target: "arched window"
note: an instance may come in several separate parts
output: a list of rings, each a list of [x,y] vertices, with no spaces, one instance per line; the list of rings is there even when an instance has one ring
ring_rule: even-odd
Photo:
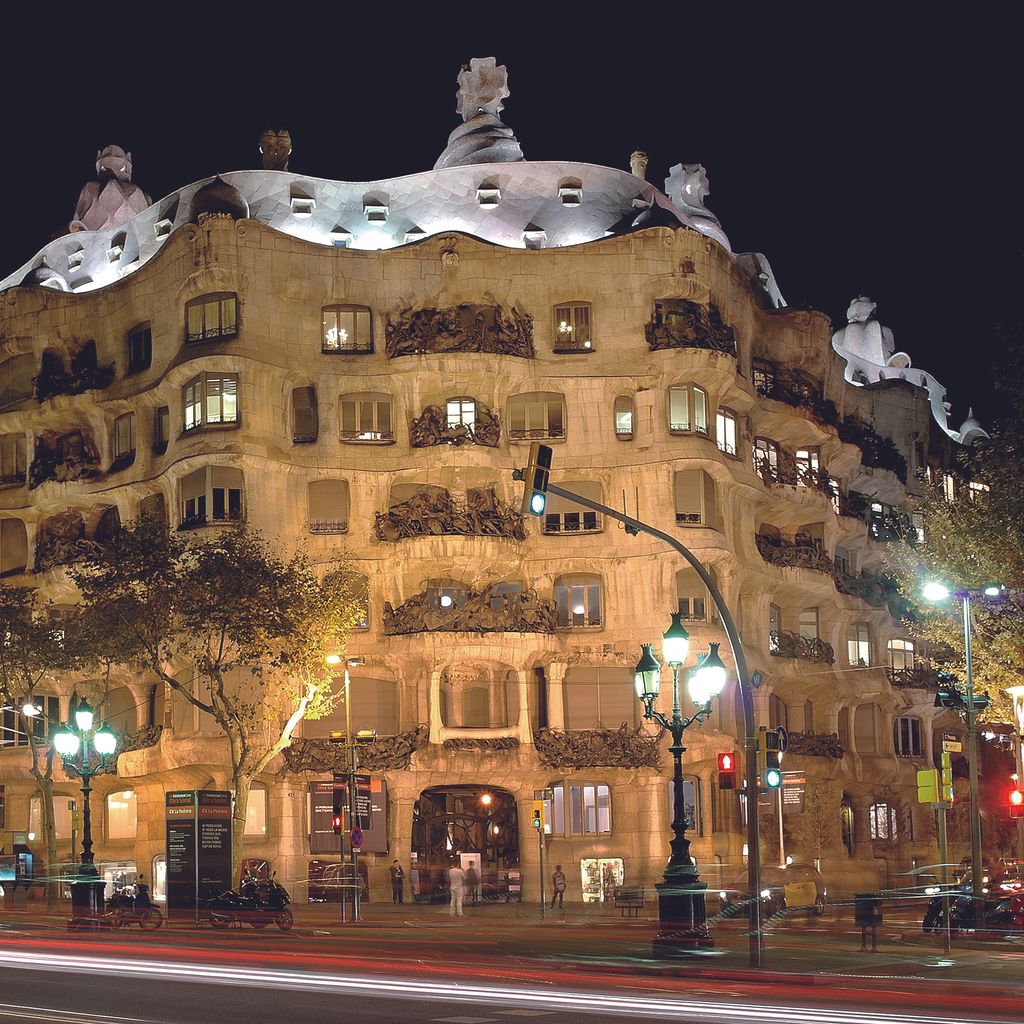
[[[316,440],[318,433],[318,419],[316,390],[314,386],[295,387],[292,392],[292,439],[294,444],[311,443]]]
[[[674,477],[675,512],[677,525],[688,526],[706,526],[716,529],[717,521],[716,489],[714,480],[706,471],[698,469],[676,470]]]
[[[627,395],[619,395],[615,400],[613,409],[615,432],[616,438],[620,440],[632,440],[634,433],[634,417],[635,413],[633,396]]]
[[[147,368],[151,365],[152,357],[152,331],[150,322],[145,322],[137,325],[129,330],[126,335],[127,357],[127,372],[131,374]]]
[[[349,693],[351,703],[350,722],[353,735],[370,730],[380,736],[396,734],[399,730],[399,695],[397,683],[392,679],[350,674]],[[337,698],[328,714],[316,719],[305,719],[302,728],[304,738],[325,738],[343,736],[346,725],[344,698],[344,677],[340,676],[334,679],[333,691]]]
[[[566,671],[564,679],[564,703],[566,728],[570,730],[601,728],[615,730],[625,723],[631,727],[638,724],[640,702],[636,699],[634,683],[629,669],[614,667],[585,667],[573,666]]]
[[[579,352],[588,352],[593,350],[593,336],[591,306],[585,302],[567,302],[554,307],[553,318],[554,353],[565,354]]]
[[[556,623],[559,628],[577,628],[598,627],[603,625],[602,592],[602,582],[600,576],[585,574],[562,577],[555,581],[554,594],[556,609]]]
[[[208,522],[239,521],[244,518],[244,495],[242,471],[236,468],[223,466],[208,466],[195,470],[183,477],[180,483],[181,521],[179,529],[187,529],[204,525]]]
[[[329,354],[360,353],[369,353],[373,351],[373,334],[372,313],[368,306],[343,304],[325,307],[322,311],[322,352]]]
[[[340,399],[340,437],[342,441],[369,443],[390,443],[394,442],[393,417],[393,396],[383,393],[368,392],[342,395]]]
[[[186,343],[197,343],[215,340],[224,340],[235,337],[238,332],[238,301],[236,293],[212,293],[189,301],[186,305],[186,320],[185,339]]]
[[[108,693],[99,708],[99,717],[119,735],[130,735],[138,729],[139,711],[136,700],[131,690],[123,686],[115,688]]]
[[[111,841],[135,839],[137,830],[137,800],[135,791],[131,789],[125,789],[108,794],[106,798],[107,830],[107,839]]]
[[[252,784],[249,794],[246,809],[244,832],[245,837],[264,838],[268,835],[268,791],[266,785],[257,781]]]
[[[213,372],[200,374],[188,381],[182,389],[183,409],[183,430],[188,431],[210,426],[236,425],[239,419],[238,374]]]
[[[339,479],[310,481],[308,485],[309,531],[313,534],[342,534],[348,532],[350,501],[348,481]]]
[[[565,405],[564,396],[558,393],[536,392],[517,395],[509,399],[509,440],[556,439],[565,438]]]
[[[603,519],[599,513],[586,509],[572,501],[555,495],[549,495],[546,505],[543,532],[548,535],[557,534],[576,534],[601,532]],[[574,480],[565,482],[562,486],[583,496],[598,502],[602,502],[602,488],[599,482]]]
[[[872,703],[865,703],[857,707],[854,716],[854,737],[857,753],[862,754],[873,754],[879,752],[878,743],[878,728],[880,713],[879,705]]]
[[[895,671],[913,671],[916,665],[914,641],[906,639],[890,639],[887,646],[890,668]]]
[[[76,799],[80,801],[80,795],[76,798],[65,793],[53,792],[53,810],[56,839],[70,839],[72,830],[72,820],[71,803]],[[42,809],[42,795],[31,796],[29,810],[29,843],[45,841],[45,836],[43,832]]]
[[[26,528],[24,523],[21,519],[13,517],[0,518],[0,575],[14,574],[23,572],[26,566],[28,553]]]
[[[707,392],[697,384],[686,384],[672,385],[669,389],[669,419],[670,433],[675,434],[694,432],[706,437],[708,433],[708,401]]]
[[[911,757],[923,757],[922,723],[918,717],[904,716],[895,719],[893,723],[893,734],[894,750],[897,755]]]

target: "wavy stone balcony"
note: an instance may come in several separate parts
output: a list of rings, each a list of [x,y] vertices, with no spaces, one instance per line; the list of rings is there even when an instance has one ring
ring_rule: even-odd
[[[817,663],[834,664],[835,660],[834,649],[830,644],[819,638],[808,638],[786,631],[772,631],[769,636],[769,653],[775,657],[794,658]]]
[[[905,668],[899,669],[890,667],[886,669],[887,678],[891,685],[901,688],[931,690],[936,689],[938,682],[938,671],[927,665],[919,665],[912,668]]]
[[[753,370],[754,387],[760,396],[770,400],[779,401],[804,412],[815,422],[822,426],[838,428],[840,419],[836,406],[832,401],[825,398],[820,384],[804,373],[762,360],[755,360]]]
[[[646,341],[652,351],[675,348],[695,348],[715,351],[736,357],[736,346],[733,328],[723,323],[718,308],[712,304],[705,307],[694,301],[683,299],[666,299],[656,302],[652,319],[645,327]]]
[[[804,542],[792,541],[763,534],[756,534],[755,539],[758,550],[763,560],[770,564],[785,568],[803,568],[831,575],[834,570],[832,560],[819,541]]]
[[[792,453],[779,449],[770,454],[764,451],[755,449],[753,463],[755,471],[767,486],[780,485],[805,488],[818,492],[834,503],[838,501],[839,496],[838,487],[824,468],[813,466],[800,460]]]

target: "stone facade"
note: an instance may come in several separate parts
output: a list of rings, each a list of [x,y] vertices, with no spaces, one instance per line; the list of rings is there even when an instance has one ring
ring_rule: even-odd
[[[237,516],[323,561],[344,552],[369,581],[369,616],[349,647],[366,662],[357,672],[359,725],[400,737],[368,764],[389,786],[388,852],[367,857],[373,894],[387,892],[387,866],[394,856],[410,867],[418,802],[427,789],[463,786],[511,794],[518,809],[518,860],[528,895],[535,892],[537,845],[530,823],[535,792],[564,785],[565,824],[549,841],[549,864],[562,864],[579,899],[585,860],[621,860],[627,882],[651,885],[668,858],[670,758],[652,748],[668,742],[641,720],[629,677],[642,641],[657,641],[684,601],[692,656],[724,637],[707,597],[667,548],[551,501],[547,518],[493,530],[379,530],[384,515],[425,488],[444,489],[462,510],[469,494],[489,491],[514,518],[522,487],[511,479],[535,438],[554,446],[554,476],[679,536],[713,572],[737,619],[750,665],[765,678],[755,695],[760,723],[785,724],[803,737],[793,761],[809,780],[842,783],[823,872],[836,891],[875,886],[891,868],[934,855],[930,828],[915,802],[915,770],[930,760],[937,719],[929,689],[890,685],[888,643],[902,636],[883,602],[867,602],[849,579],[883,571],[886,545],[872,518],[872,502],[898,508],[919,484],[915,472],[948,463],[951,442],[932,419],[928,393],[902,380],[861,388],[847,382],[825,315],[768,306],[733,253],[683,223],[630,230],[578,246],[515,248],[448,233],[380,251],[325,246],[253,220],[208,214],[175,229],[146,263],[117,283],[79,293],[15,286],[0,296],[3,359],[73,351],[94,340],[99,365],[116,367],[106,386],[43,398],[12,396],[0,410],[0,434],[13,439],[58,438],[73,425],[100,454],[95,472],[6,481],[0,489],[0,518],[14,521],[1,553],[11,583],[32,582],[59,605],[76,600],[59,559],[31,560],[49,519],[74,511],[87,542],[112,505],[123,522],[162,499],[171,525],[210,530]],[[124,671],[105,711],[116,729],[148,736],[96,785],[97,861],[154,872],[163,850],[163,793],[171,788],[227,787],[226,744],[149,679]],[[715,753],[739,748],[739,705],[733,678],[708,722],[686,735],[695,854],[712,889],[741,875],[743,839],[739,795],[717,789]],[[245,856],[269,860],[300,901],[310,874],[308,782],[330,777],[331,760],[315,746],[337,722],[300,726],[302,744],[265,776],[266,831],[249,838]],[[503,309],[508,323],[533,325],[526,345],[393,346],[389,330],[408,310]],[[6,800],[5,840],[30,829],[31,780],[8,713],[0,764]],[[849,419],[890,438],[912,470],[905,484],[892,469],[865,465],[858,445],[842,439],[836,425]],[[214,423],[208,396],[199,425],[187,427],[186,390],[198,380],[236,380],[237,412]],[[330,308],[368,310],[372,343],[349,353],[324,346],[325,312]],[[835,423],[758,382],[768,367],[799,371],[840,419]],[[485,443],[414,442],[425,409],[442,410],[454,437],[469,438],[476,407],[500,424]],[[758,437],[815,465],[786,478],[755,468],[750,449]],[[895,792],[915,819],[894,844],[878,834],[875,805]],[[559,345],[557,310],[586,306],[590,345],[574,352]],[[133,790],[137,806],[135,838],[112,839],[107,796]],[[470,601],[485,602],[486,626],[455,630],[437,624]],[[414,629],[390,629],[388,614],[415,597],[430,607]],[[328,511],[315,508],[310,483],[343,480]],[[918,739],[895,749],[894,719],[914,718]],[[89,681],[67,680],[53,687],[65,716],[72,687],[88,693]],[[129,346],[140,325],[151,331],[148,362]],[[197,304],[204,308],[203,340],[187,342]],[[608,808],[586,806],[595,787],[607,787]],[[73,782],[59,782],[60,800],[77,795]],[[525,629],[520,604],[543,625]],[[807,485],[824,471],[835,487]],[[864,648],[848,641],[863,626]]]

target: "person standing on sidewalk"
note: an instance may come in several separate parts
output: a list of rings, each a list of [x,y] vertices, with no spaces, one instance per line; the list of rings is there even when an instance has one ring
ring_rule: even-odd
[[[465,891],[466,873],[456,861],[449,869],[450,905],[450,916],[464,916],[463,906]]]
[[[466,883],[472,904],[475,905],[480,902],[481,892],[481,887],[480,876],[473,861],[470,861],[466,873]]]
[[[390,873],[393,898],[393,903],[400,904],[404,902],[403,897],[404,871],[399,862],[396,858],[389,869]]]
[[[551,906],[553,909],[557,898],[559,909],[563,908],[564,893],[566,888],[566,877],[560,864],[556,866],[552,876],[552,895]]]

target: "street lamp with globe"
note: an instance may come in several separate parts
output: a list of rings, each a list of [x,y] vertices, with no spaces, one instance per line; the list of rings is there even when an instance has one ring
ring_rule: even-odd
[[[104,883],[99,877],[94,861],[90,807],[91,782],[94,776],[107,771],[115,757],[118,737],[107,723],[94,730],[95,714],[93,708],[84,700],[75,705],[74,724],[62,724],[53,734],[53,746],[62,759],[65,772],[81,779],[83,803],[83,834],[81,858],[77,878],[72,884],[72,915],[69,928],[92,927],[102,915],[104,907],[103,895]]]
[[[669,749],[673,757],[673,809],[671,853],[662,882],[657,885],[659,901],[659,932],[654,941],[654,953],[661,957],[681,956],[713,948],[714,942],[707,928],[705,897],[706,883],[701,882],[686,833],[682,755],[685,751],[682,741],[686,729],[710,716],[713,699],[721,694],[726,681],[726,668],[718,653],[719,643],[711,643],[709,651],[700,658],[688,681],[689,695],[697,710],[688,718],[683,716],[679,692],[679,672],[685,662],[689,648],[689,639],[679,613],[673,613],[671,624],[663,637],[663,657],[672,669],[673,703],[671,718],[654,707],[660,693],[660,665],[650,644],[643,644],[641,657],[635,669],[635,690],[644,707],[643,718],[656,722],[671,733],[672,743]]]

